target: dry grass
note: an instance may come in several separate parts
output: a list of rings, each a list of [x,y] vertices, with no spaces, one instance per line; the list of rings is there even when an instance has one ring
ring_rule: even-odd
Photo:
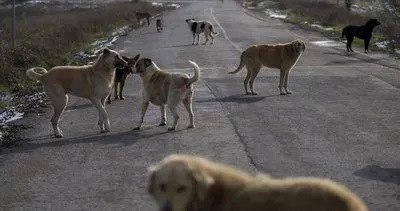
[[[136,10],[143,11],[148,11],[153,14],[157,12],[150,3],[135,1],[137,2],[114,3],[101,6],[96,8],[86,9],[74,9],[66,11],[62,8],[56,7],[46,9],[35,7],[31,7],[17,10],[16,48],[12,49],[10,40],[11,36],[11,20],[9,16],[9,10],[0,14],[0,29],[4,29],[0,34],[0,91],[11,91],[20,94],[30,94],[38,91],[39,86],[25,77],[25,70],[33,66],[41,66],[48,68],[57,65],[66,64],[71,55],[84,48],[95,39],[104,37],[105,34],[122,25],[130,25],[137,26],[137,22],[133,12]]]

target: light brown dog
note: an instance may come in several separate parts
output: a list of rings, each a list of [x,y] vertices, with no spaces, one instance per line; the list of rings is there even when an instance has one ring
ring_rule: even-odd
[[[194,75],[190,78],[188,74],[182,73],[169,73],[160,69],[150,58],[141,58],[136,65],[136,73],[139,74],[143,81],[142,104],[142,109],[141,118],[138,126],[133,129],[136,130],[140,130],[144,120],[144,117],[150,102],[160,107],[161,113],[161,121],[160,126],[166,125],[166,118],[165,105],[167,104],[174,117],[173,125],[167,129],[170,131],[175,130],[178,122],[179,116],[177,112],[177,107],[181,101],[189,114],[190,122],[188,128],[192,128],[195,127],[194,122],[194,116],[192,108],[193,86],[194,82],[198,81],[200,74],[199,66],[194,62],[189,60],[188,62],[192,65],[195,71]]]
[[[245,65],[247,69],[247,75],[244,81],[244,85],[246,93],[247,94],[257,95],[257,92],[255,92],[253,87],[254,81],[262,66],[280,69],[280,78],[279,87],[281,95],[292,94],[292,92],[287,89],[289,73],[300,57],[305,50],[305,43],[300,40],[295,40],[289,43],[271,45],[271,44],[255,45],[251,46],[242,52],[239,67],[234,71],[228,73],[233,74],[239,72]],[[251,92],[248,91],[247,87],[249,83]],[[284,86],[285,92],[281,91]]]
[[[160,208],[160,210],[177,211],[265,211],[367,211],[367,208],[360,198],[345,187],[330,180],[310,177],[277,179],[267,175],[251,175],[236,168],[212,161],[202,157],[192,155],[178,154],[173,154],[166,157],[156,165],[149,167],[150,174],[148,187],[148,191]]]
[[[115,74],[115,68],[127,65],[127,62],[122,59],[118,52],[105,48],[92,65],[76,66],[57,66],[52,68],[48,71],[41,67],[35,67],[27,70],[26,73],[29,78],[40,81],[44,85],[44,90],[50,102],[54,108],[54,114],[51,119],[55,137],[60,138],[63,136],[62,131],[58,128],[59,119],[63,112],[68,102],[68,94],[89,99],[97,109],[99,117],[98,123],[101,133],[107,133],[110,129],[110,124],[108,115],[105,109],[105,100],[111,90]]]

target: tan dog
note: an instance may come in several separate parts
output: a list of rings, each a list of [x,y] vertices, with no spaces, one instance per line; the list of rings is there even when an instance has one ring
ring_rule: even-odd
[[[255,92],[253,87],[254,81],[262,66],[280,69],[280,78],[279,87],[281,95],[292,94],[292,92],[287,89],[289,73],[300,57],[305,50],[305,45],[303,41],[299,40],[295,40],[289,43],[270,45],[271,44],[255,45],[251,46],[242,52],[239,67],[234,71],[228,73],[233,74],[239,72],[245,65],[247,69],[247,75],[244,81],[244,85],[246,93],[247,94],[257,95],[257,92]],[[249,82],[251,92],[248,91],[247,86]],[[284,86],[285,92],[281,91]]]
[[[161,211],[267,211],[367,211],[368,209],[361,199],[345,187],[330,180],[310,177],[274,179],[268,175],[257,175],[253,176],[241,170],[197,156],[180,154],[174,154],[166,157],[158,164],[149,168],[150,174],[148,189],[149,193],[159,206]]]
[[[136,73],[139,74],[143,81],[142,106],[142,110],[140,122],[134,130],[140,130],[144,120],[144,117],[150,102],[160,107],[161,113],[161,121],[160,126],[166,125],[166,118],[165,105],[167,104],[174,117],[174,121],[172,126],[167,129],[170,131],[175,130],[179,117],[177,110],[178,104],[182,102],[189,114],[190,122],[188,129],[195,127],[194,122],[194,116],[192,108],[193,86],[194,82],[198,81],[200,74],[199,66],[194,62],[189,60],[188,62],[192,65],[195,71],[194,76],[190,78],[186,73],[170,73],[163,71],[150,59],[146,58],[141,58],[136,65]]]
[[[105,109],[105,100],[111,90],[115,74],[115,68],[125,66],[127,64],[116,51],[105,48],[92,65],[76,66],[59,66],[51,68],[49,71],[40,67],[35,67],[27,70],[26,73],[29,78],[40,81],[43,85],[47,96],[54,109],[54,114],[51,119],[55,137],[60,138],[63,136],[62,131],[58,128],[59,119],[63,112],[68,102],[68,98],[67,94],[71,94],[80,97],[89,99],[97,109],[99,117],[98,123],[101,133],[109,132],[110,128],[110,124],[108,115]]]

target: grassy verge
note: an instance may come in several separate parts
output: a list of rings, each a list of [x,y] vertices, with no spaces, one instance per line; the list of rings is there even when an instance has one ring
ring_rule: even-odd
[[[274,9],[281,11],[287,14],[285,21],[294,24],[301,26],[304,28],[314,30],[319,32],[323,35],[334,40],[339,40],[341,36],[341,32],[343,27],[350,24],[359,25],[363,25],[369,18],[378,18],[383,24],[375,28],[373,36],[370,43],[370,50],[384,52],[389,52],[389,50],[384,48],[380,48],[374,43],[385,41],[390,39],[387,32],[388,30],[393,29],[400,28],[400,25],[395,25],[392,23],[386,22],[387,18],[383,18],[381,14],[369,12],[369,13],[362,14],[346,10],[343,5],[338,6],[332,1],[327,1],[319,0],[321,1],[298,0],[276,0],[274,1],[269,1]],[[363,48],[363,40],[355,39],[353,45]],[[260,0],[250,0],[253,4],[253,6],[264,1]],[[313,23],[321,26],[325,28],[323,28],[312,26]],[[326,28],[331,28],[331,30],[326,30]]]
[[[35,66],[41,66],[45,68],[50,68],[54,66],[68,64],[73,55],[80,51],[90,51],[90,45],[94,40],[101,39],[114,30],[125,25],[129,25],[133,28],[139,27],[134,12],[137,11],[147,11],[153,14],[161,12],[165,8],[154,7],[148,2],[134,1],[132,2],[120,2],[101,5],[91,8],[75,8],[67,10],[59,5],[50,5],[45,8],[41,5],[37,6],[32,6],[24,8],[18,7],[16,17],[16,47],[12,49],[11,36],[11,19],[9,10],[0,10],[0,97],[10,93],[14,96],[13,100],[0,99],[0,112],[7,108],[21,103],[27,105],[24,111],[33,111],[33,106],[39,110],[44,106],[38,102],[28,101],[23,96],[31,95],[42,91],[42,87],[40,83],[32,81],[25,76],[25,71],[29,68]],[[0,127],[0,132],[16,132],[9,127]],[[43,100],[42,104],[47,104]]]

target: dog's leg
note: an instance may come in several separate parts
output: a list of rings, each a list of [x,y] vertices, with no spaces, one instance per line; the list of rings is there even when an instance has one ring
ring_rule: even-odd
[[[119,85],[119,98],[120,100],[124,100],[125,99],[122,94],[125,83],[125,82],[126,81],[122,80]]]
[[[204,33],[204,37],[205,35],[206,40],[203,44],[203,45],[207,45],[206,44],[209,40],[208,35],[205,31]]]
[[[142,104],[141,114],[140,121],[137,127],[136,127],[132,130],[140,130],[142,125],[144,121],[145,114],[147,110],[149,103],[148,101],[143,101]]]
[[[368,51],[370,39],[366,38],[365,40],[364,38],[364,43],[365,53],[368,53]]]
[[[105,107],[102,102],[102,99],[91,99],[91,100],[93,104],[96,108],[98,111],[98,124],[100,128],[100,132],[102,133],[106,133],[110,131],[110,124],[107,112],[106,113]]]
[[[114,82],[114,95],[115,99],[118,99],[118,82]]]
[[[354,39],[354,37],[349,37],[347,40],[348,48],[348,52],[354,52],[352,49],[352,43]]]
[[[62,131],[58,128],[59,119],[66,107],[68,100],[68,96],[63,93],[59,95],[57,94],[52,94],[48,93],[49,101],[50,101],[54,108],[54,113],[51,119],[51,121],[53,128],[54,134],[56,138],[62,138],[63,136]]]
[[[169,108],[174,118],[172,126],[168,128],[168,131],[172,131],[176,129],[177,123],[179,119],[179,116],[177,112],[177,107],[179,103],[180,99],[179,98],[179,91],[171,91],[168,96],[168,100],[167,105],[168,103],[168,108]]]
[[[286,70],[284,78],[284,83],[283,87],[284,87],[286,94],[292,94],[292,92],[288,90],[287,85],[288,87],[288,80],[290,69]]]
[[[190,120],[190,124],[189,124],[188,128],[193,128],[195,127],[194,122],[194,115],[192,107],[192,100],[193,92],[191,91],[186,95],[188,96],[184,99],[183,100],[184,107],[185,107],[189,115]]]
[[[150,22],[149,17],[145,18],[147,19],[148,26],[150,26]]]
[[[250,95],[252,93],[250,92],[249,92],[247,87],[248,85],[249,80],[251,75],[251,72],[248,68],[247,70],[247,74],[244,80],[244,86],[246,94],[246,95]],[[247,69],[247,66],[246,67]]]
[[[166,124],[166,109],[165,111],[166,105],[164,104],[163,103],[160,107],[161,117],[161,121],[159,125],[160,126],[165,126]]]
[[[214,35],[213,37],[212,33],[210,33],[210,36],[212,40],[210,44],[211,46],[214,42]]]
[[[110,104],[111,102],[111,91],[110,93],[107,97],[107,103]]]
[[[193,40],[192,45],[195,45],[195,33],[193,33]]]
[[[280,77],[279,86],[278,86],[280,91],[280,95],[286,95],[285,91],[284,93],[282,89],[285,79],[285,74],[284,69],[281,69],[280,72]]]
[[[257,95],[257,92],[255,92],[254,87],[254,82],[256,77],[260,71],[261,66],[255,66],[250,77],[250,90],[252,95]]]
[[[196,45],[198,45],[200,41],[200,34],[197,34],[197,41]]]

